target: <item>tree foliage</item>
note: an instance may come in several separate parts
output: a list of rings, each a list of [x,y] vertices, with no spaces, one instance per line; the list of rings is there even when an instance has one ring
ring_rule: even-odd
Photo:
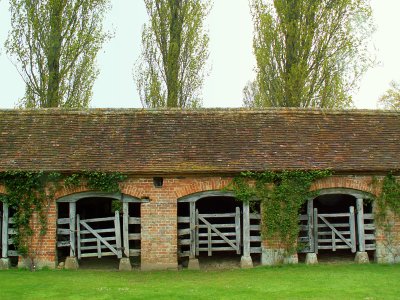
[[[350,92],[355,89],[359,78],[371,64],[368,53],[368,38],[372,32],[371,9],[368,1],[359,0],[251,0],[251,8],[254,26],[254,36],[253,47],[257,63],[255,83],[250,82],[244,91],[245,105],[257,107],[322,107],[326,108],[345,107],[351,104]]]
[[[11,22],[12,27],[5,45],[7,52],[13,59],[16,66],[26,85],[25,97],[21,101],[20,105],[28,108],[49,107],[65,107],[72,108],[87,107],[91,99],[93,85],[98,73],[95,63],[96,56],[103,43],[108,36],[102,29],[102,22],[105,12],[109,9],[108,0],[10,0]]]
[[[379,104],[385,108],[385,109],[394,110],[400,110],[400,83],[398,83],[394,81],[393,80],[390,84],[390,88],[386,91],[384,95],[382,95],[379,99]]]
[[[149,23],[144,25],[142,35],[142,53],[137,63],[134,74],[137,87],[143,106],[152,108],[159,107],[195,107],[200,105],[200,94],[205,75],[205,66],[208,56],[208,46],[209,38],[204,28],[204,20],[209,10],[210,2],[201,0],[144,0],[149,18]]]

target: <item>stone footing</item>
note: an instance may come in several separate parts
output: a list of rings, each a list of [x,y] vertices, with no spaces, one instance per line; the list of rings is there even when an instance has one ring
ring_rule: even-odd
[[[252,268],[253,266],[253,264],[251,256],[242,256],[241,259],[240,264],[241,268]]]
[[[143,263],[142,261],[141,266],[141,270],[143,271],[162,270],[178,270],[178,264],[176,263],[167,263],[163,264],[149,263]]]
[[[53,261],[45,260],[38,258],[33,259],[33,262],[31,258],[19,256],[17,268],[25,268],[29,269],[33,271],[45,268],[54,269],[55,269],[56,265],[57,264]]]
[[[64,267],[65,269],[76,270],[79,268],[79,264],[77,258],[75,257],[67,257],[65,263]]]
[[[364,264],[369,263],[369,259],[368,254],[367,252],[356,252],[355,259],[354,261],[359,264]]]
[[[193,270],[200,270],[199,260],[195,258],[190,258],[188,262],[188,269]]]
[[[126,257],[122,258],[121,258],[119,262],[119,271],[132,271],[132,266],[130,262],[130,259]]]
[[[286,264],[298,264],[298,254],[296,253],[288,256],[284,256],[283,263]]]
[[[284,260],[284,250],[282,249],[262,249],[261,262],[262,265],[272,266],[274,265],[283,264]]]
[[[1,258],[0,261],[0,270],[6,270],[10,268],[10,259],[8,258]]]
[[[390,264],[396,263],[400,263],[400,244],[398,245],[390,245],[385,246],[382,242],[380,243],[377,242],[375,254],[375,260],[377,263]]]
[[[318,263],[317,254],[315,253],[307,253],[306,256],[305,263],[308,265],[316,264]]]

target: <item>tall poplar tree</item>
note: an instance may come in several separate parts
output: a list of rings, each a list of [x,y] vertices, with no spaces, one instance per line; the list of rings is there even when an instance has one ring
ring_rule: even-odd
[[[210,5],[209,0],[144,0],[149,18],[149,22],[144,25],[142,35],[142,53],[135,67],[134,76],[143,107],[151,108],[160,107],[195,107],[201,104],[200,96],[206,71],[205,67],[208,56],[208,47],[209,37],[204,28],[204,20],[209,11]]]
[[[251,0],[251,8],[254,25],[254,39],[253,46],[257,64],[255,82],[251,82],[244,88],[244,101],[246,106],[261,107],[322,107],[326,108],[345,107],[351,104],[351,93],[357,86],[359,78],[371,64],[367,47],[368,38],[373,30],[369,1],[363,0]]]
[[[7,53],[11,56],[26,85],[25,97],[21,101],[20,105],[27,108],[58,107],[76,108],[87,107],[91,99],[93,84],[98,74],[98,70],[95,65],[95,61],[97,54],[108,35],[102,31],[102,23],[105,12],[110,8],[107,0],[10,0],[11,22],[12,28],[5,45]]]

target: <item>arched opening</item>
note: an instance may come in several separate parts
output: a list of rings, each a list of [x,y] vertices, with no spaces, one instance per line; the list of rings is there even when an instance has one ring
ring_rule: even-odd
[[[303,253],[313,252],[318,254],[318,260],[324,262],[347,261],[353,261],[355,252],[367,252],[371,259],[375,248],[375,228],[373,220],[372,207],[372,195],[356,190],[342,189],[333,189],[321,190],[315,198],[309,200],[307,204],[302,208],[300,219],[300,231],[299,242],[305,245]]]
[[[248,244],[247,251],[247,257],[252,253],[256,256],[261,252],[261,241],[259,223],[259,210],[249,213],[248,206],[246,210],[242,202],[236,200],[232,193],[215,191],[213,192],[205,192],[187,196],[179,200],[178,205],[178,249],[180,258],[180,262],[183,267],[187,266],[190,259],[198,259],[201,268],[205,269],[226,268],[239,267],[241,263],[241,259],[245,252],[244,245]],[[258,257],[255,261],[259,261]]]
[[[138,266],[141,246],[140,242],[141,238],[140,227],[140,208],[141,200],[122,194],[118,194],[94,192],[84,192],[63,197],[57,200],[58,205],[57,236],[58,260],[62,262],[69,256],[78,258],[80,268],[97,268],[118,269],[119,263],[119,259],[123,257],[129,257],[132,266]]]

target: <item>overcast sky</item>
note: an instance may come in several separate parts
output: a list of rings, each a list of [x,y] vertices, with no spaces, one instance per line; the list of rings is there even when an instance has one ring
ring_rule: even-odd
[[[247,0],[214,0],[214,4],[211,12],[207,19],[207,25],[210,36],[210,74],[206,79],[203,91],[203,107],[240,107],[242,103],[242,90],[246,83],[254,78],[254,67],[255,61],[252,51],[252,35],[253,31],[250,13]],[[94,86],[94,93],[91,107],[142,107],[132,76],[133,65],[139,56],[141,47],[141,29],[147,18],[145,8],[142,0],[112,0],[112,10],[108,13],[105,23],[105,29],[115,31],[115,37],[104,46],[98,57],[98,63],[100,70],[100,74]],[[380,64],[365,75],[361,83],[361,87],[358,93],[354,95],[355,104],[359,108],[376,108],[377,99],[386,91],[391,80],[400,81],[400,41],[399,37],[400,20],[399,16],[400,6],[400,0],[371,0],[377,31],[373,38],[377,51],[377,56]],[[18,73],[7,56],[3,46],[10,28],[10,17],[8,9],[8,0],[0,0],[0,108],[13,108],[18,99],[24,95],[24,84]]]

